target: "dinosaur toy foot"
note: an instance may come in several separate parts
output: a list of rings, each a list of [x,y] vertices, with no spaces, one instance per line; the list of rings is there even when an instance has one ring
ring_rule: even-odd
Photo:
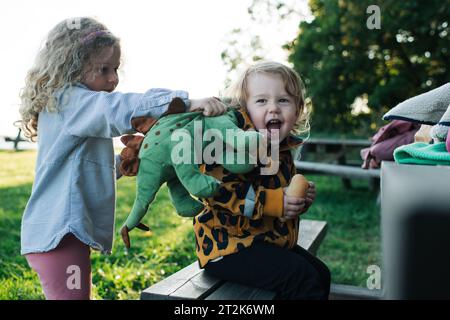
[[[131,246],[129,235],[129,231],[130,231],[126,225],[122,227],[120,232],[124,243],[126,248],[129,249]],[[143,223],[139,223],[136,227],[137,228],[144,231],[150,231],[150,228],[144,224]]]

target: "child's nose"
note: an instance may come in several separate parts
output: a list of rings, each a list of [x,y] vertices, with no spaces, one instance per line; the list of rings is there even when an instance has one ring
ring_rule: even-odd
[[[270,102],[269,103],[269,111],[272,112],[279,112],[280,110],[279,106],[276,102],[272,101]]]
[[[109,78],[108,79],[109,82],[117,84],[119,80],[118,76],[115,72],[114,74],[110,74]]]

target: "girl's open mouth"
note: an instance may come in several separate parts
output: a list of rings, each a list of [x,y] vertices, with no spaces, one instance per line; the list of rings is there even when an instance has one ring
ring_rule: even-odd
[[[281,127],[282,123],[279,119],[271,119],[266,123],[266,127],[269,134],[269,136],[271,136],[273,135],[275,130],[279,130],[277,131],[278,133]]]

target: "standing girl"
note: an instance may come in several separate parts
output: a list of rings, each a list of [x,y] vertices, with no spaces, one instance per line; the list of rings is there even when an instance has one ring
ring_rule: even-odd
[[[247,174],[241,175],[232,174],[219,165],[202,165],[202,171],[222,181],[222,185],[217,195],[204,201],[206,206],[203,212],[194,218],[194,228],[196,239],[196,251],[200,265],[208,272],[221,279],[274,291],[279,299],[328,299],[330,284],[330,272],[324,263],[297,245],[299,221],[299,215],[305,212],[314,200],[316,193],[314,184],[310,183],[306,199],[286,196],[285,190],[296,171],[291,151],[303,142],[292,134],[298,129],[303,130],[308,122],[304,109],[304,97],[300,78],[295,71],[281,64],[272,62],[261,62],[247,69],[236,83],[232,92],[233,104],[239,106],[240,122],[243,129],[254,129],[265,132],[269,140],[278,138],[279,148],[279,163],[278,172],[273,175],[262,175],[259,167]]]
[[[91,288],[90,247],[108,254],[112,248],[114,224],[116,166],[112,138],[127,133],[135,132],[131,125],[131,119],[142,116],[161,117],[174,97],[181,97],[185,103],[187,111],[204,110],[205,115],[215,115],[225,112],[225,106],[213,98],[189,100],[187,92],[162,89],[152,89],[144,93],[113,93],[119,81],[117,72],[121,55],[119,39],[102,24],[91,18],[76,18],[60,22],[51,30],[45,44],[37,56],[35,64],[28,73],[25,87],[21,95],[22,103],[21,107],[22,127],[27,137],[37,141],[39,146],[36,167],[36,173],[31,195],[23,215],[21,234],[21,253],[25,255],[30,266],[37,272],[47,299],[90,299]],[[77,282],[72,280],[72,275],[80,276]]]

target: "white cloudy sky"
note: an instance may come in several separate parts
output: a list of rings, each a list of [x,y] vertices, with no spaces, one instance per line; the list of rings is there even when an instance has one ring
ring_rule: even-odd
[[[146,1],[134,0],[122,1],[84,0],[66,1],[44,0],[35,1],[15,0],[0,1],[0,37],[2,44],[0,52],[0,60],[2,64],[0,82],[0,93],[1,97],[0,136],[13,135],[18,131],[11,124],[19,118],[19,91],[23,87],[25,75],[48,31],[56,24],[64,19],[79,16],[91,16],[101,21],[114,33],[121,38],[123,58],[124,62],[118,91],[142,92],[152,87],[162,87],[187,90],[192,98],[216,95],[223,89],[227,71],[219,56],[225,47],[225,39],[233,28],[261,28],[257,31],[263,34],[264,46],[268,58],[275,59],[281,62],[286,62],[286,54],[280,49],[280,45],[295,38],[299,21],[283,25],[282,29],[271,26],[258,26],[250,20],[246,8],[251,4],[252,0],[170,0]]]

